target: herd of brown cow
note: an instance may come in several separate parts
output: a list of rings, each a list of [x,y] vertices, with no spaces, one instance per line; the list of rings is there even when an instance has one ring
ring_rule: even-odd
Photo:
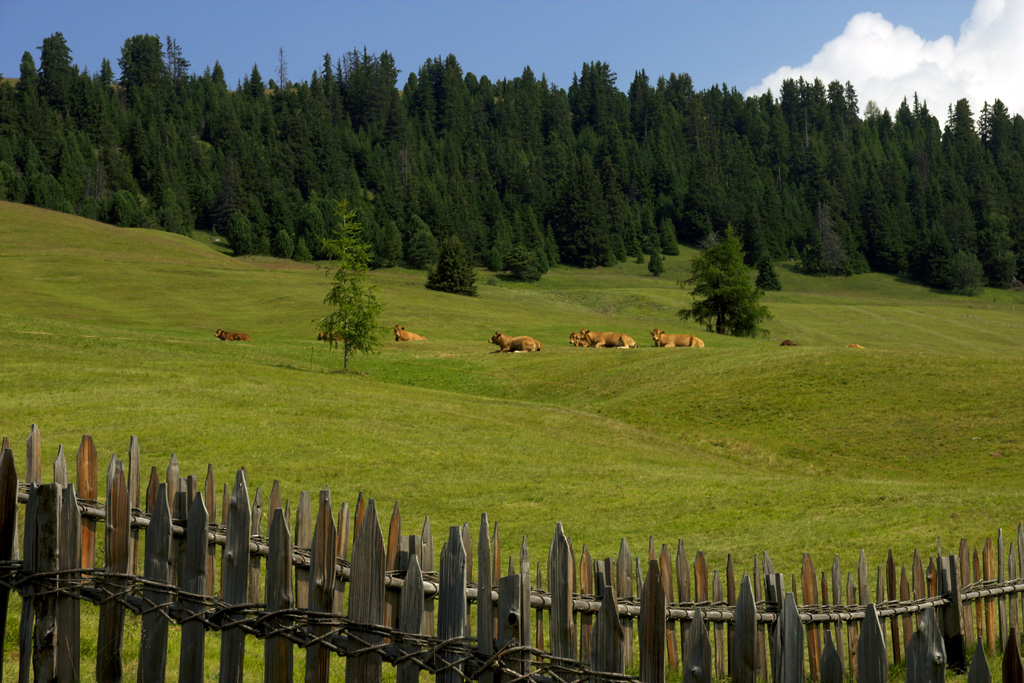
[[[634,339],[623,333],[595,332],[584,328],[577,332],[569,332],[570,343],[578,347],[609,348],[638,348]],[[543,347],[539,341],[529,336],[521,336],[513,337],[496,331],[489,341],[499,347],[497,352],[506,352],[511,353],[540,351]],[[705,346],[704,342],[696,336],[685,334],[668,334],[656,328],[650,333],[656,347],[676,347],[701,348]],[[415,341],[426,341],[425,337],[407,330],[401,325],[395,325],[393,329],[396,342]],[[216,338],[227,341],[251,341],[251,336],[241,332],[227,332],[219,328],[215,333]],[[344,337],[336,332],[330,336],[320,331],[316,339],[343,343]],[[787,339],[781,342],[780,346],[800,346],[800,344]],[[864,349],[860,344],[848,344],[849,348]]]

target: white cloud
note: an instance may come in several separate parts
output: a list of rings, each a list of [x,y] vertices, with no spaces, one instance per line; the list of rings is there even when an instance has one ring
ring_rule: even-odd
[[[976,0],[970,17],[961,25],[959,39],[947,35],[931,42],[922,38],[910,27],[893,25],[880,13],[860,13],[851,18],[841,35],[825,44],[809,62],[799,67],[784,66],[764,78],[760,84],[748,90],[747,95],[760,94],[769,89],[778,97],[784,79],[802,77],[806,80],[820,79],[826,84],[834,80],[854,84],[862,112],[867,102],[873,100],[881,108],[894,113],[905,96],[911,102],[915,91],[941,123],[945,122],[948,105],[966,96],[976,117],[984,102],[1000,98],[1012,114],[1024,114],[1024,2],[1017,0]]]

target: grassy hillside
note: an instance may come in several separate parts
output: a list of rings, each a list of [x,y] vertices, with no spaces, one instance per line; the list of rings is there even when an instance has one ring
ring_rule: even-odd
[[[244,464],[252,488],[279,480],[293,504],[301,490],[330,486],[334,500],[354,502],[359,492],[375,498],[382,512],[400,502],[406,533],[417,532],[429,513],[436,536],[450,524],[477,523],[481,511],[500,524],[507,557],[525,533],[536,554],[547,546],[556,521],[597,556],[615,554],[621,536],[640,554],[649,539],[704,550],[715,568],[732,552],[746,567],[755,551],[770,550],[777,569],[792,574],[806,550],[823,566],[835,553],[850,568],[860,547],[877,563],[891,547],[900,558],[966,537],[974,543],[1022,518],[1019,491],[1024,452],[1020,396],[1024,371],[1024,297],[990,289],[978,298],[954,297],[875,273],[842,279],[809,278],[780,263],[783,291],[764,298],[774,316],[768,340],[734,339],[703,332],[675,317],[686,296],[675,282],[686,274],[692,251],[666,258],[667,273],[658,280],[634,263],[590,271],[557,267],[536,284],[513,283],[481,270],[478,299],[427,291],[422,272],[399,269],[374,272],[388,326],[400,323],[430,340],[421,344],[397,344],[385,335],[378,354],[353,358],[354,373],[341,374],[341,354],[313,340],[327,283],[321,267],[263,258],[231,259],[213,242],[153,231],[122,229],[25,206],[0,202],[0,433],[10,436],[18,454],[31,422],[41,425],[47,469],[61,443],[72,456],[83,433],[92,434],[103,459],[125,451],[131,434],[140,436],[144,471],[177,453],[183,474],[203,474],[213,462],[219,486]],[[568,332],[584,327],[630,333],[642,347],[634,350],[578,349],[568,345]],[[495,331],[536,336],[546,346],[540,354],[494,355],[486,339]],[[700,350],[651,348],[649,330],[698,333],[708,345]],[[212,336],[216,328],[248,332],[253,343],[223,343]],[[801,347],[778,347],[782,338],[797,340]]]

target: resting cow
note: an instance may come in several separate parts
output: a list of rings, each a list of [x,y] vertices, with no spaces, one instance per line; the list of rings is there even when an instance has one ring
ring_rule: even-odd
[[[245,333],[237,332],[227,332],[219,328],[215,333],[216,337],[222,340],[231,341],[251,341],[251,337]]]
[[[498,352],[507,352],[511,353],[520,352],[529,352],[540,351],[542,348],[542,344],[532,337],[526,336],[511,337],[496,331],[489,341],[499,347]]]
[[[570,332],[569,338],[571,344],[577,347],[588,347],[589,344],[580,332]]]
[[[656,328],[650,333],[656,347],[682,347],[699,348],[704,347],[704,342],[700,339],[692,335],[686,334],[669,334],[661,331]]]
[[[800,346],[800,344],[787,339],[786,340],[781,341],[780,346]]]
[[[848,348],[861,349],[862,351],[865,347],[861,345],[853,343],[847,345]]]
[[[581,338],[585,341],[587,346],[599,348],[636,348],[637,344],[632,338],[627,335],[619,333],[599,332],[594,332],[583,328],[580,333]]]
[[[418,334],[407,331],[402,325],[394,325],[395,342],[406,341],[426,341],[426,338]]]
[[[322,331],[318,333],[317,338],[318,340],[338,343],[344,343],[344,337],[339,333],[335,332],[328,335],[328,334]]]

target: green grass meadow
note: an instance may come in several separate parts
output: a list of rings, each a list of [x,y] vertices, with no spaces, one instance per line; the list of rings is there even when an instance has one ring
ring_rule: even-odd
[[[363,494],[376,500],[382,526],[397,501],[406,534],[418,532],[429,514],[435,539],[444,539],[448,526],[468,522],[475,533],[482,512],[500,527],[503,558],[513,556],[525,534],[536,563],[545,556],[557,521],[596,557],[614,556],[622,537],[641,556],[649,544],[685,542],[691,559],[703,549],[712,568],[723,570],[728,553],[748,572],[755,554],[768,549],[777,570],[793,576],[808,551],[821,571],[838,555],[846,572],[864,547],[870,565],[883,562],[889,549],[908,566],[916,547],[926,556],[965,539],[977,546],[1001,527],[1012,536],[1024,514],[1024,406],[1024,293],[992,290],[972,299],[939,293],[891,276],[871,274],[839,279],[807,277],[788,263],[777,264],[783,290],[764,296],[773,317],[765,339],[737,339],[704,332],[675,314],[688,298],[676,282],[688,275],[692,250],[665,259],[666,274],[656,279],[635,262],[589,271],[558,267],[530,285],[478,270],[479,297],[467,298],[426,290],[424,272],[396,268],[370,273],[385,306],[379,353],[352,357],[350,373],[341,373],[342,355],[314,339],[328,283],[322,266],[265,258],[232,258],[210,234],[194,239],[157,231],[119,228],[21,205],[0,202],[0,434],[10,437],[23,474],[23,443],[32,422],[41,428],[45,472],[63,444],[71,471],[82,434],[92,434],[104,468],[112,453],[126,454],[131,434],[140,437],[144,477],[153,466],[162,474],[176,452],[182,474],[204,475],[212,462],[219,490],[244,465],[251,493],[278,480],[294,509],[300,492],[329,486],[336,506]],[[628,333],[640,344],[636,350],[574,348],[567,334],[582,327]],[[535,336],[545,345],[541,354],[497,354],[487,340],[494,331]],[[649,336],[652,328],[700,335],[704,349],[654,349]],[[429,339],[423,343],[395,343],[388,328],[399,323]],[[218,328],[251,334],[252,343],[223,343],[212,334]],[[786,337],[802,346],[779,347]]]

